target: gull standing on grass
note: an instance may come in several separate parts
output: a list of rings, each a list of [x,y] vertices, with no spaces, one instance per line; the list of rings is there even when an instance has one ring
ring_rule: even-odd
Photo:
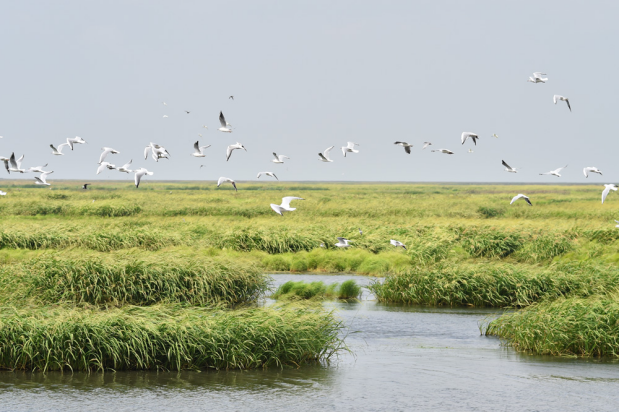
[[[283,155],[278,155],[274,152],[273,151],[273,156],[276,158],[271,160],[273,161],[271,162],[276,163],[283,164],[284,162],[283,158],[284,159],[291,159],[287,156]]]
[[[97,169],[97,175],[99,174],[106,168],[110,170],[116,169],[116,166],[108,162],[102,162]]]
[[[133,171],[129,169],[129,168],[132,163],[132,158],[130,161],[117,169],[120,172],[129,173],[133,172]]]
[[[319,156],[321,161],[324,162],[332,162],[334,161],[329,158],[329,153],[334,147],[335,146],[331,146],[323,151],[323,153],[318,153]]]
[[[357,145],[359,145],[359,144],[352,142],[347,142],[347,146],[341,147],[344,157],[346,157],[346,153],[359,153],[359,151],[353,148]]]
[[[540,173],[540,175],[552,175],[557,177],[561,177],[560,171],[568,166],[566,165],[567,166],[563,167],[544,173]]]
[[[15,159],[15,157],[14,152],[13,152],[9,160],[10,166],[9,171],[22,173],[26,172],[25,170],[21,168],[21,165],[24,158],[23,154],[19,159]]]
[[[342,248],[346,248],[352,246],[349,244],[351,241],[342,237],[337,237],[338,241],[338,243],[334,244],[336,247]]]
[[[398,141],[394,142],[395,145],[399,145],[403,147],[406,153],[409,154],[411,153],[411,147],[413,147],[413,145],[406,142],[403,142]]]
[[[199,145],[199,141],[196,141],[194,144],[194,153],[191,154],[192,156],[197,157],[205,157],[205,154],[203,153],[204,149],[205,149],[211,146],[212,145],[200,146]]]
[[[470,136],[471,139],[474,143],[476,146],[476,140],[479,139],[478,135],[474,133],[470,132],[464,132],[461,134],[461,138],[462,146]]]
[[[236,191],[238,191],[234,180],[226,177],[220,177],[218,180],[217,187],[224,183],[231,183],[235,190]]]
[[[241,143],[237,142],[236,144],[231,145],[227,147],[227,160],[226,158],[227,162],[231,156],[232,152],[237,149],[242,149],[246,151],[246,149]]]
[[[446,154],[453,154],[455,153],[451,151],[446,149],[438,149],[436,150],[432,150],[432,152],[438,152]]]
[[[583,170],[583,172],[586,178],[588,178],[588,172],[595,173],[602,175],[602,172],[598,169],[595,167],[585,167]]]
[[[34,179],[35,179],[35,183],[39,185],[45,185],[49,186],[50,184],[51,183],[47,183],[46,179],[49,174],[53,173],[53,171],[46,171],[48,172],[40,173],[42,174],[38,177],[35,176]]]
[[[519,199],[522,198],[531,206],[532,206],[532,204],[527,196],[523,194],[519,194],[513,198],[510,203],[510,205],[512,204]]]
[[[571,107],[568,98],[560,95],[554,95],[553,98],[554,104],[556,105],[558,101],[565,101],[571,113]]]
[[[293,211],[297,209],[295,208],[291,208],[289,203],[293,200],[304,200],[303,198],[291,196],[287,196],[289,197],[283,197],[282,199],[282,203],[279,205],[274,204],[270,204],[270,207],[278,214],[282,216],[284,211]]]
[[[406,246],[403,243],[396,240],[391,239],[390,242],[390,244],[396,247],[401,247],[405,250],[407,250]]]
[[[610,190],[617,191],[618,188],[617,185],[613,184],[604,184],[605,188],[602,193],[602,201],[601,203],[603,204],[606,198],[610,191]]]
[[[100,157],[100,159],[98,163],[101,164],[105,159],[109,153],[116,154],[120,153],[116,150],[112,148],[108,147],[103,147],[102,149],[103,151]]]
[[[427,147],[433,144],[430,142],[424,142],[424,144],[422,150],[423,150]]]
[[[502,164],[505,168],[505,171],[512,173],[517,173],[517,169],[510,166],[503,160],[502,159]]]
[[[71,146],[67,143],[63,143],[58,146],[58,148],[54,147],[53,144],[50,144],[50,148],[51,147],[53,151],[52,154],[55,155],[59,156],[60,155],[64,155],[62,152],[62,148],[65,146]]]
[[[141,179],[144,175],[153,175],[154,173],[155,172],[151,172],[144,168],[141,168],[134,171],[135,172],[134,179],[136,188],[139,188],[139,186]]]
[[[545,73],[538,72],[534,72],[532,77],[528,77],[530,78],[526,81],[528,82],[537,83],[544,83],[549,79],[540,77],[546,75]]]
[[[221,126],[218,130],[222,132],[232,133],[231,125],[226,121],[222,111],[220,111],[219,119]]]
[[[279,180],[275,174],[271,172],[266,171],[264,172],[259,172],[257,176],[257,178],[259,178],[264,174],[268,176],[276,178],[278,180]]]

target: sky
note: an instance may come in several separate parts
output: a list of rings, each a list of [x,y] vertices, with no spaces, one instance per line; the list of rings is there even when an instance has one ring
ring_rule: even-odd
[[[48,164],[53,179],[106,180],[133,180],[133,176],[113,170],[96,175],[101,147],[108,146],[121,152],[105,160],[120,166],[132,159],[134,168],[146,167],[156,180],[215,180],[222,175],[236,180],[255,180],[258,172],[272,171],[283,181],[338,181],[608,183],[619,181],[616,153],[619,143],[616,117],[619,62],[617,50],[619,2],[603,1],[271,1],[34,1],[4,2],[0,16],[0,82],[0,156],[25,155],[23,167]],[[157,162],[143,157],[143,149],[151,141],[167,148],[172,158]],[[89,142],[54,157],[49,145],[58,145],[77,135]],[[233,126],[233,134],[217,132],[220,109]],[[343,157],[340,147],[351,141],[359,144],[359,153]],[[209,147],[204,158],[191,157],[195,140]],[[527,78],[537,70],[547,74],[546,84],[527,83]],[[248,151],[235,151],[226,163],[226,146],[240,141]],[[465,131],[479,134],[477,147],[469,140],[462,146],[459,135]],[[332,163],[319,162],[317,154],[333,144]],[[584,166],[597,166],[605,175],[584,177]],[[572,113],[563,102],[553,105],[554,93],[569,97]],[[283,164],[272,164],[272,151],[291,157]],[[560,178],[538,174],[567,165]],[[34,174],[8,175],[0,169],[0,178],[32,179]],[[518,174],[505,173],[501,160],[521,169]],[[393,142],[402,140],[414,145],[410,155]],[[451,149],[454,155],[429,152],[433,148]],[[422,151],[424,140],[434,144]]]

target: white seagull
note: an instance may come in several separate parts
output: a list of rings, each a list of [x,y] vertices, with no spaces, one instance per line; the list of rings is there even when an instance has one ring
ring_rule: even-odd
[[[503,160],[502,161],[502,165],[505,166],[505,171],[512,173],[517,173],[517,169],[510,166]]]
[[[116,154],[120,153],[116,150],[112,148],[107,147],[103,147],[102,149],[103,151],[100,157],[100,159],[98,163],[101,164],[105,159],[106,157],[109,153]]]
[[[259,172],[257,176],[257,178],[259,178],[264,174],[268,176],[276,178],[278,180],[279,180],[275,174],[271,172],[266,171],[264,172]]]
[[[129,168],[132,163],[132,158],[129,162],[118,168],[116,169],[120,172],[129,173],[133,172],[133,171],[129,169]]]
[[[116,166],[107,162],[102,162],[97,169],[97,173],[95,174],[99,174],[106,168],[110,170],[116,169]]]
[[[151,152],[151,156],[157,163],[159,159],[169,159],[170,154],[164,147],[154,143],[150,142],[148,146],[145,146],[144,153],[145,161],[148,157],[149,150]]]
[[[36,184],[41,185],[45,185],[49,186],[51,184],[46,182],[47,175],[48,175],[54,172],[52,171],[48,171],[43,173],[38,177],[34,176],[35,182]]]
[[[401,247],[405,250],[407,250],[405,245],[402,243],[396,240],[391,239],[390,242],[390,244],[396,247]]]
[[[19,159],[15,159],[15,156],[13,152],[11,156],[9,159],[10,166],[8,170],[12,172],[17,172],[22,173],[26,172],[25,170],[21,168],[22,160],[23,162],[24,155],[22,155]]]
[[[144,168],[140,168],[140,169],[135,170],[134,180],[136,188],[139,188],[139,186],[141,179],[144,175],[153,175],[154,173],[155,172],[151,172]]]
[[[353,148],[359,144],[352,142],[347,142],[347,146],[341,147],[344,157],[346,157],[346,153],[359,153],[359,151]]]
[[[424,146],[423,146],[422,150],[429,146],[429,145],[433,145],[432,144],[431,142],[424,142]]]
[[[46,165],[40,166],[30,167],[30,168],[26,170],[26,173],[30,172],[39,173],[45,173],[45,170],[44,172],[43,168],[48,166],[48,164],[44,164]]]
[[[511,199],[510,205],[514,203],[516,201],[521,198],[525,199],[526,202],[531,206],[532,206],[532,204],[527,196],[523,194],[518,194],[517,196],[513,197],[512,201]]]
[[[331,146],[323,151],[323,153],[318,153],[319,156],[321,161],[326,162],[332,162],[334,161],[329,158],[329,153],[334,147],[335,146]]]
[[[540,173],[540,175],[552,175],[557,177],[561,177],[560,171],[565,168],[567,167],[567,165],[564,167],[559,168],[555,170],[554,170],[544,173]]]
[[[438,152],[446,154],[453,154],[455,153],[451,151],[446,149],[438,149],[436,150],[432,150],[432,152]]]
[[[234,180],[226,177],[220,177],[218,180],[217,187],[224,183],[231,183],[235,190],[236,191],[238,191]]]
[[[605,188],[602,193],[602,204],[603,204],[608,194],[609,194],[610,190],[617,191],[618,188],[617,185],[613,184],[604,184]]]
[[[291,159],[287,156],[283,155],[278,155],[274,152],[273,151],[273,156],[276,158],[271,160],[274,163],[283,164],[284,162],[283,158],[284,159]]]
[[[226,132],[231,133],[232,131],[231,126],[226,120],[221,110],[220,112],[219,119],[221,126],[218,130],[224,132]]]
[[[544,83],[549,79],[540,77],[546,75],[545,73],[538,72],[534,72],[532,77],[529,77],[528,82],[537,83]]]
[[[568,98],[560,95],[554,95],[553,98],[554,104],[556,105],[558,101],[564,101],[566,102],[569,109],[571,112],[571,107]]]
[[[395,145],[399,145],[403,147],[406,153],[409,154],[411,153],[411,147],[413,147],[413,145],[406,142],[403,142],[398,141],[394,142]]]
[[[205,149],[211,146],[212,145],[200,146],[199,145],[199,141],[196,141],[194,144],[194,153],[191,154],[192,156],[197,157],[205,157],[205,154],[203,153],[204,149]]]
[[[72,151],[73,149],[73,145],[76,144],[83,144],[88,143],[80,137],[78,136],[74,137],[76,138],[67,138],[67,142],[71,149]]]
[[[342,237],[337,237],[339,243],[333,244],[337,247],[344,248],[352,246],[349,244],[351,241]]]
[[[227,147],[227,158],[226,160],[228,161],[234,149],[242,149],[246,151],[246,149],[241,143],[237,142],[236,144],[231,145]]]
[[[279,205],[274,204],[270,204],[270,207],[277,213],[282,216],[284,211],[293,211],[297,209],[295,208],[291,208],[289,203],[293,200],[304,200],[303,198],[291,196],[287,196],[289,197],[283,197],[282,199],[282,203]]]
[[[0,195],[5,196],[7,193],[0,190]]]
[[[585,167],[583,170],[583,172],[586,178],[588,178],[588,172],[595,173],[602,175],[602,172],[598,169],[595,167]]]
[[[463,132],[461,135],[461,141],[463,145],[469,137],[471,138],[475,145],[476,145],[476,140],[479,138],[477,134],[470,132]]]
[[[64,155],[62,152],[62,148],[65,146],[71,146],[67,143],[63,143],[58,146],[58,148],[54,147],[53,144],[50,144],[50,148],[51,147],[53,151],[52,154],[55,155]]]

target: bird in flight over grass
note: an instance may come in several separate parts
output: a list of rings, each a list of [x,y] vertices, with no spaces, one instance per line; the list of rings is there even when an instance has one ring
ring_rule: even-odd
[[[342,237],[337,237],[338,241],[338,243],[334,244],[336,247],[342,248],[346,248],[352,246],[349,244],[351,241]]]
[[[583,170],[583,172],[586,178],[588,178],[588,173],[596,173],[602,175],[602,172],[598,169],[595,167],[585,167]]]
[[[406,153],[409,154],[411,153],[411,147],[413,147],[413,145],[406,142],[403,142],[398,141],[394,142],[395,145],[399,145],[403,147]],[[425,146],[424,147],[425,149]]]
[[[14,151],[9,159],[10,166],[8,170],[13,172],[17,172],[22,173],[26,172],[25,170],[21,168],[21,165],[24,158],[24,154],[18,159],[15,158]]]
[[[108,154],[117,154],[120,152],[110,147],[103,147],[102,149],[103,151],[101,155],[100,154],[100,159],[98,163],[100,164],[104,161]],[[62,146],[61,144],[59,147]]]
[[[304,200],[303,198],[291,196],[287,196],[289,197],[283,197],[282,199],[282,203],[279,205],[274,204],[270,204],[270,207],[278,214],[282,216],[284,211],[288,211],[287,212],[296,210],[296,208],[294,208],[290,207],[290,202],[293,200]]]
[[[140,169],[135,170],[134,180],[136,188],[140,188],[139,187],[141,181],[141,178],[145,175],[153,175],[154,173],[155,172],[151,172],[144,168],[140,168]]]
[[[268,176],[276,178],[278,180],[279,180],[275,174],[271,172],[266,171],[264,172],[260,172],[257,174],[257,178],[260,178],[263,174]]]
[[[391,239],[390,242],[390,244],[396,247],[401,247],[405,250],[406,250],[406,246],[403,243],[396,240]]]
[[[335,146],[331,146],[323,151],[322,153],[318,153],[319,156],[321,161],[324,162],[332,162],[334,161],[329,158],[329,153],[334,147]]]
[[[129,168],[132,163],[132,158],[130,161],[117,169],[119,172],[130,173],[133,171],[129,169]]]
[[[602,193],[602,201],[601,203],[603,204],[606,198],[610,191],[610,190],[617,191],[618,188],[617,185],[613,184],[604,184],[605,188]]]
[[[220,177],[218,180],[217,187],[224,183],[231,183],[235,190],[236,191],[238,191],[234,180],[226,177]]]
[[[34,179],[35,179],[35,183],[39,185],[45,185],[49,186],[51,184],[47,182],[46,179],[49,174],[53,173],[53,171],[46,171],[48,172],[40,173],[42,174],[38,177],[35,176]]]
[[[510,205],[512,204],[519,199],[522,198],[531,206],[532,206],[532,204],[527,196],[523,194],[518,194],[511,200]]]
[[[560,171],[567,167],[567,165],[564,167],[563,167],[544,173],[540,173],[540,175],[552,175],[557,177],[561,177]]]
[[[82,188],[83,190],[87,190],[89,185],[92,185],[89,183],[87,183],[83,185]]]
[[[110,170],[112,170],[116,169],[116,166],[108,162],[102,162],[97,169],[97,173],[95,174],[99,174],[106,168]]]

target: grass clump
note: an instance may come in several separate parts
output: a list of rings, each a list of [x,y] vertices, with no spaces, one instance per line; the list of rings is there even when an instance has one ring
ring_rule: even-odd
[[[333,283],[329,285],[325,285],[322,281],[311,282],[297,281],[289,281],[280,286],[270,298],[287,300],[296,299],[333,299],[354,300],[359,298],[361,294],[361,287],[353,280],[347,280],[340,285],[339,283]]]
[[[49,371],[60,370],[83,371],[126,370],[243,369],[287,365],[296,366],[309,362],[324,361],[345,347],[338,334],[343,326],[335,319],[332,313],[301,306],[288,305],[280,307],[245,309],[230,311],[202,308],[158,305],[150,307],[128,307],[104,311],[88,309],[44,308],[33,310],[11,310],[4,307],[0,313],[0,369]]]
[[[585,298],[579,297],[560,298],[556,300],[539,303],[519,311],[505,314],[481,327],[485,335],[495,335],[507,340],[508,344],[517,350],[542,355],[583,356],[602,356],[619,357],[619,294],[615,293],[590,296]]]
[[[253,301],[268,288],[268,277],[264,275],[254,266],[238,264],[233,262],[209,259],[177,259],[149,262],[133,259],[117,262],[110,262],[99,258],[71,259],[42,256],[26,263],[5,266],[0,272],[0,285],[4,285],[4,297],[9,300],[22,299],[31,299],[43,304],[52,304],[64,302],[80,305],[84,304],[114,306],[129,305],[151,305],[162,302],[179,303],[202,306],[233,305]]]

